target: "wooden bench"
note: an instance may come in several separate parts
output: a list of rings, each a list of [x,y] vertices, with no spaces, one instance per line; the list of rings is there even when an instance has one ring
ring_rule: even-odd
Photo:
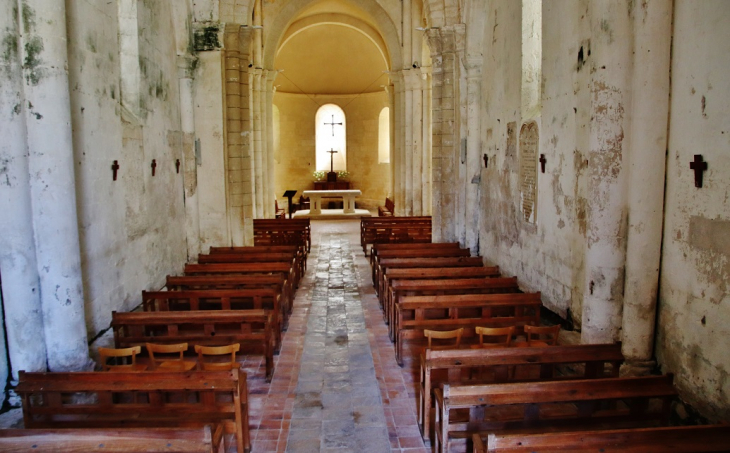
[[[644,427],[668,424],[671,403],[677,394],[672,384],[672,375],[619,378],[453,386],[446,383],[442,389],[433,389],[436,406],[435,417],[435,452],[450,452],[453,440],[471,440],[473,433],[484,434],[502,432],[535,432]]]
[[[394,201],[387,197],[386,196],[384,206],[378,206],[378,215],[382,217],[392,217],[395,212]]]
[[[730,425],[701,425],[697,426],[686,426],[606,430],[529,434],[489,434],[486,440],[477,434],[473,434],[474,453],[519,453],[573,451],[594,452],[655,453],[724,452],[730,451]]]
[[[405,280],[417,280],[430,279],[435,280],[467,278],[494,278],[500,276],[499,266],[487,267],[482,266],[480,267],[475,267],[431,268],[389,268],[384,271],[378,283],[379,287],[377,293],[379,297],[381,308],[384,307],[390,288],[391,282]]]
[[[269,382],[274,373],[274,363],[273,356],[276,345],[270,313],[264,310],[221,310],[209,312],[112,312],[111,326],[114,332],[115,348],[125,348],[135,346],[145,347],[145,343],[174,344],[187,342],[192,351],[193,345],[216,346],[236,343],[240,344],[242,354],[263,355],[265,362],[266,378]]]
[[[452,248],[435,248],[423,247],[419,249],[397,250],[383,250],[379,251],[377,256],[373,263],[373,284],[377,286],[377,282],[382,278],[383,270],[382,261],[390,259],[419,258],[422,262],[432,258],[455,257],[470,257],[470,249]]]
[[[213,290],[179,291],[142,291],[142,307],[145,312],[190,311],[209,310],[249,310],[253,309],[266,310],[273,314],[271,321],[276,352],[281,344],[281,333],[284,320],[284,313],[281,302],[281,294],[276,290],[269,288],[259,288],[255,289]]]
[[[430,258],[426,260],[419,258],[393,258],[379,259],[377,265],[381,272],[379,273],[384,273],[386,269],[393,268],[434,268],[457,267],[479,267],[483,266],[483,259],[479,256],[475,257],[465,256],[459,257],[442,257]],[[376,267],[373,267],[372,274],[373,285],[377,290],[378,284],[378,280],[376,280]]]
[[[393,244],[389,243],[383,244],[373,244],[371,248],[369,257],[371,268],[376,267],[379,257],[379,251],[406,250],[439,249],[459,249],[460,247],[459,242],[437,243],[430,243],[407,243]]]
[[[526,380],[595,379],[599,378],[618,377],[620,366],[624,359],[619,342],[615,344],[593,344],[546,347],[435,350],[427,349],[420,355],[418,414],[418,421],[425,441],[430,442],[431,414],[433,389],[445,384],[496,383]]]
[[[210,247],[209,254],[211,255],[224,254],[235,254],[253,252],[281,253],[286,252],[296,251],[305,262],[305,268],[306,266],[306,260],[308,255],[307,246],[287,245],[260,245],[258,246],[242,246],[220,247]]]
[[[33,429],[98,428],[156,428],[160,427],[189,428],[222,424],[224,433],[235,434],[237,453],[250,451],[248,392],[245,373],[238,369],[227,371],[145,372],[121,372],[112,374],[97,372],[19,373],[19,382],[15,390],[22,398],[24,427]]]
[[[311,249],[311,224],[309,218],[301,218],[297,219],[254,219],[253,223],[254,241],[254,246],[283,245],[288,245],[305,246],[308,253]]]
[[[297,273],[295,269],[288,264],[279,262],[270,262],[266,263],[223,263],[201,264],[186,264],[184,268],[184,273],[186,276],[199,275],[214,275],[235,274],[239,275],[252,274],[264,274],[281,275],[286,279],[288,288],[288,293],[293,294],[298,285],[296,278]]]
[[[260,263],[273,262],[290,263],[296,269],[295,280],[298,281],[303,277],[305,270],[305,261],[296,249],[286,252],[247,251],[235,253],[200,254],[198,257],[198,264],[236,263]]]
[[[442,296],[405,296],[398,305],[394,331],[396,362],[402,366],[407,351],[416,349],[409,357],[418,358],[426,343],[423,333],[423,329],[436,330],[451,330],[464,327],[462,339],[465,345],[476,341],[475,327],[495,327],[516,326],[516,333],[520,333],[524,324],[540,325],[541,293],[488,294],[477,294]]]
[[[215,434],[209,424],[201,427],[181,428],[107,428],[87,429],[83,428],[73,429],[0,429],[0,451],[10,453],[40,452],[45,453],[114,452],[135,452],[162,453],[166,452],[187,453],[218,453],[218,447],[222,438],[222,428]]]
[[[361,218],[361,234],[360,241],[364,253],[367,254],[367,244],[384,243],[428,243],[432,242],[432,224],[430,216],[412,217],[394,217],[365,217]]]
[[[385,298],[384,315],[389,326],[389,330],[392,340],[395,340],[398,327],[398,305],[402,298],[408,296],[432,296],[478,294],[511,293],[520,293],[516,277],[495,277],[493,278],[459,278],[435,280],[429,279],[400,280],[392,281]],[[426,299],[411,299],[415,304],[415,301],[434,301],[433,296]],[[443,303],[450,303],[452,299],[443,299]]]

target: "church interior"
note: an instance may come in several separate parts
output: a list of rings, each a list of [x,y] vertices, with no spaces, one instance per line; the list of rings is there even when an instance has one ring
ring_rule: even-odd
[[[516,277],[521,293],[539,293],[544,312],[574,344],[621,343],[621,377],[672,374],[677,396],[672,417],[681,424],[730,421],[730,178],[721,176],[730,166],[730,2],[723,0],[231,0],[1,0],[0,5],[0,297],[0,374],[2,411],[20,407],[19,372],[73,372],[100,369],[97,347],[112,345],[112,313],[140,311],[142,291],[157,291],[214,247],[253,247],[256,220],[276,218],[290,201],[281,194],[295,189],[294,202],[302,215],[305,190],[357,190],[357,209],[374,218],[387,199],[397,217],[430,217],[432,243],[455,243],[506,277]],[[329,350],[317,348],[315,316],[342,311],[362,319],[367,330],[347,324],[365,371],[390,370],[367,381],[386,409],[363,432],[375,439],[383,426],[386,442],[359,451],[432,451],[419,437],[396,430],[401,413],[382,390],[392,377],[414,391],[418,380],[396,366],[387,332],[371,282],[368,259],[357,244],[360,219],[320,221],[311,213],[313,244],[278,357],[277,372],[287,373],[284,358],[302,360],[294,369],[303,373]],[[252,423],[253,451],[311,451],[295,448],[294,420],[279,421],[289,438],[259,439]],[[293,396],[307,383],[294,372],[286,379]],[[271,392],[261,373],[251,393]],[[323,443],[321,451],[344,451],[346,445]],[[325,294],[343,306],[318,306]]]

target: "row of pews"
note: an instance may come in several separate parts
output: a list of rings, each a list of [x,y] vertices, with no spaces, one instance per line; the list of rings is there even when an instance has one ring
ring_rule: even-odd
[[[730,451],[730,426],[721,425],[668,427],[671,405],[677,396],[672,375],[633,377],[619,377],[619,369],[624,359],[619,344],[557,345],[557,330],[554,338],[533,338],[531,332],[549,330],[531,327],[542,325],[540,293],[523,293],[514,277],[502,277],[498,267],[484,267],[482,257],[473,257],[457,243],[418,242],[404,232],[424,229],[424,218],[386,218],[384,222],[362,221],[361,242],[370,258],[373,281],[399,364],[418,373],[418,420],[425,444],[433,444],[435,452],[492,452],[617,451],[665,452],[690,451]],[[488,331],[510,332],[506,341],[489,342],[484,334]],[[449,336],[450,345],[438,346],[430,339]]]
[[[22,398],[24,430],[0,430],[0,451],[216,452],[234,450],[240,453],[251,451],[247,375],[240,367],[241,357],[263,357],[266,381],[270,382],[274,372],[274,355],[281,346],[282,330],[286,329],[296,289],[306,269],[306,259],[311,246],[311,234],[308,219],[300,220],[267,220],[254,222],[254,247],[212,247],[209,254],[200,254],[197,263],[186,264],[183,276],[167,276],[163,290],[142,292],[141,311],[111,314],[115,346],[118,351],[164,345],[187,345],[187,354],[203,346],[236,346],[240,356],[207,367],[199,358],[195,363],[183,356],[163,367],[152,360],[135,368],[125,365],[110,367],[114,372],[21,373],[15,392]]]

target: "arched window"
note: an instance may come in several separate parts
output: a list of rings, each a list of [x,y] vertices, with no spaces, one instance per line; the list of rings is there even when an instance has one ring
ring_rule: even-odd
[[[542,72],[541,68],[542,58],[542,0],[522,0],[522,65],[521,104],[523,120],[534,117],[539,114],[541,106],[541,78]]]
[[[346,123],[344,111],[338,106],[334,104],[326,104],[319,108],[315,117],[316,145],[316,170],[330,171],[331,158],[334,171],[343,171],[347,170],[346,159]]]
[[[389,107],[384,107],[379,114],[378,131],[379,136],[378,147],[378,163],[390,163],[390,120]]]

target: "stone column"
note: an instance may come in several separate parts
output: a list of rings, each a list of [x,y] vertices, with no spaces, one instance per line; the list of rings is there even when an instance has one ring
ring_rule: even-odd
[[[72,138],[69,84],[67,69],[68,64],[65,2],[61,0],[26,0],[23,4],[23,52],[25,87],[25,112],[33,220],[48,366],[51,371],[75,371],[92,369],[93,363],[89,358],[84,305],[74,169],[74,154]]]
[[[404,177],[404,196],[405,202],[402,213],[407,216],[412,216],[414,211],[414,207],[413,203],[414,199],[414,156],[416,152],[413,139],[414,133],[414,124],[415,120],[412,116],[414,111],[414,88],[413,73],[410,69],[402,71],[403,77],[404,93],[403,127],[404,147],[403,151],[404,157],[403,165],[401,171]]]
[[[261,100],[262,96],[261,89],[263,73],[261,68],[253,68],[251,72],[252,76],[252,117],[253,139],[253,151],[254,159],[253,163],[254,173],[254,183],[252,189],[255,197],[254,212],[255,218],[263,218],[263,164],[262,141],[262,121]]]
[[[444,151],[442,145],[442,132],[443,128],[441,108],[444,76],[441,33],[440,29],[430,29],[427,33],[431,51],[432,65],[432,94],[431,98],[432,108],[432,141],[431,145],[432,153],[432,200],[431,205],[433,242],[445,242],[440,219],[443,217],[442,206],[443,155]]]
[[[404,123],[406,114],[405,107],[404,83],[402,71],[391,74],[394,86],[394,99],[395,107],[393,111],[395,129],[394,150],[393,154],[395,159],[392,163],[394,174],[393,183],[394,187],[393,200],[395,205],[396,215],[401,216],[405,215],[406,210],[405,157],[405,132]]]
[[[588,190],[589,209],[587,221],[585,268],[585,284],[582,317],[582,343],[601,343],[617,341],[621,324],[622,314],[626,251],[626,224],[627,218],[625,180],[626,148],[624,141],[625,127],[628,123],[627,110],[630,104],[630,86],[628,79],[632,64],[630,38],[632,31],[630,22],[626,20],[628,5],[626,0],[612,2],[594,1],[589,3],[592,43],[591,118],[589,137]]]
[[[0,5],[0,28],[7,36],[5,56],[0,59],[0,138],[0,213],[0,266],[2,282],[2,298],[5,332],[7,340],[9,363],[5,373],[0,373],[0,382],[6,382],[10,370],[14,381],[18,379],[18,370],[35,371],[46,371],[46,351],[40,293],[40,285],[33,232],[33,213],[31,207],[30,180],[26,128],[25,122],[27,105],[23,97],[23,76],[20,52],[21,45],[19,25],[20,19],[17,2],[5,2]]]
[[[252,78],[250,69],[253,65],[251,58],[251,52],[253,36],[253,30],[249,27],[241,27],[239,28],[240,78],[243,147],[241,180],[243,187],[243,217],[244,235],[243,239],[244,245],[249,246],[253,245],[253,226],[255,198],[255,186],[255,169],[253,153],[253,125]]]
[[[647,374],[654,366],[653,351],[663,223],[664,193],[670,83],[669,77],[673,2],[669,0],[656,0],[634,8],[634,61],[632,107],[631,115],[633,126],[628,138],[630,150],[628,176],[629,195],[628,200],[629,217],[626,260],[626,273],[623,310],[622,347],[625,358],[622,374]]]
[[[392,84],[385,87],[386,93],[387,92],[390,111],[389,119],[390,139],[390,172],[389,191],[388,196],[395,201],[396,160],[396,139],[397,141],[396,114],[395,88]]]
[[[466,245],[474,255],[479,253],[478,246],[479,242],[480,220],[481,211],[480,207],[479,194],[481,178],[482,159],[481,134],[481,94],[482,90],[481,81],[481,71],[483,59],[479,56],[467,58],[466,76],[467,90],[467,149],[466,172],[466,187],[465,232]]]
[[[245,241],[244,214],[244,189],[246,169],[248,169],[244,156],[243,118],[244,114],[242,107],[243,101],[241,94],[242,89],[241,78],[241,64],[239,52],[239,31],[241,27],[236,24],[227,24],[225,28],[224,41],[225,76],[225,99],[227,180],[226,184],[228,200],[228,213],[231,235],[231,243],[235,246],[243,246]]]
[[[431,207],[432,200],[431,196],[432,186],[432,133],[431,120],[432,107],[431,98],[432,94],[431,83],[431,72],[430,68],[421,68],[421,75],[423,87],[422,94],[422,135],[423,151],[422,156],[423,160],[422,167],[422,178],[421,182],[422,186],[422,215],[431,215],[432,210]]]
[[[266,143],[266,148],[265,155],[267,166],[267,170],[265,174],[265,179],[267,182],[267,198],[270,202],[266,205],[270,208],[265,214],[267,218],[274,218],[274,201],[277,197],[276,188],[274,151],[274,128],[273,109],[274,85],[275,78],[279,73],[275,70],[270,70],[267,72],[265,96],[265,108],[266,112],[265,123],[265,132],[264,136]]]
[[[186,215],[186,230],[188,259],[196,259],[200,252],[200,225],[197,189],[197,165],[195,153],[195,131],[194,102],[192,69],[197,59],[189,55],[178,56],[179,83],[180,91],[181,129],[183,136],[183,160],[182,165]]]

